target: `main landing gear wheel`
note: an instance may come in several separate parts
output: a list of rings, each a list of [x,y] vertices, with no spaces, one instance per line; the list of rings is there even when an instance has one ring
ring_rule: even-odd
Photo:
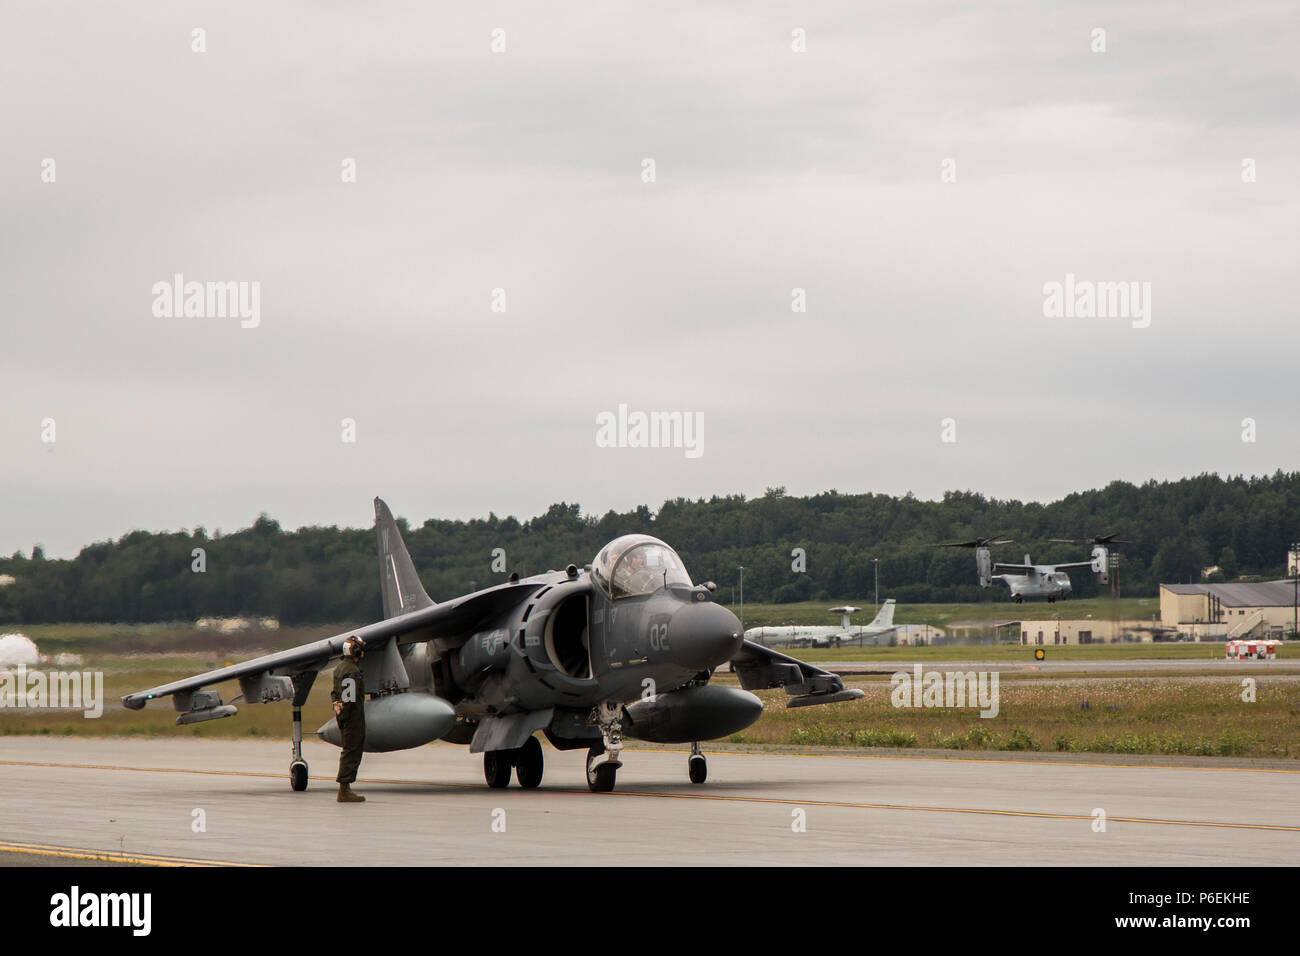
[[[701,750],[699,741],[692,741],[691,752],[688,762],[688,774],[690,781],[694,784],[703,784],[707,778],[707,761]]]
[[[510,782],[513,764],[511,751],[490,751],[484,753],[484,774],[488,786],[494,789],[507,788]]]
[[[308,766],[305,761],[298,760],[291,763],[289,770],[291,789],[296,792],[302,792],[306,790],[308,786]]]
[[[535,737],[530,737],[522,747],[515,752],[515,769],[519,785],[524,788],[529,789],[537,788],[543,779],[544,763],[543,752],[539,740]]]
[[[589,788],[592,792],[603,793],[611,792],[615,786],[617,770],[620,764],[609,761],[603,745],[595,745],[589,748],[587,759],[587,779]]]

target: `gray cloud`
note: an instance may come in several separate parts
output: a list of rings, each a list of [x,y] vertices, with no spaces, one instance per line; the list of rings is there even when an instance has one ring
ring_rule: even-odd
[[[8,396],[0,424],[0,552],[42,543],[55,555],[134,528],[237,527],[266,509],[286,524],[369,524],[369,498],[379,492],[410,517],[535,513],[563,498],[593,511],[784,484],[793,492],[976,489],[1002,497],[1047,498],[1114,480],[1297,467],[1300,428],[1287,413],[1297,345],[1293,292],[1298,94],[1294,13],[1286,3],[1057,5],[1037,10],[930,3],[867,11],[858,5],[386,5],[361,15],[342,5],[166,4],[144,18],[84,2],[8,10],[0,47],[5,153],[0,159],[0,370]],[[150,286],[179,272],[191,279],[261,281],[262,326],[244,331],[234,319],[155,319]],[[618,405],[705,413],[705,454],[595,447],[595,415]],[[1065,276],[1153,283],[1153,324],[1042,317],[1042,285]],[[1108,53],[1089,53],[1089,30],[1107,28]],[[958,419],[957,445],[939,442],[940,419]],[[59,422],[54,451],[39,442],[45,416]],[[358,420],[357,445],[339,442],[341,418]],[[1259,420],[1258,444],[1239,441],[1244,416]],[[192,27],[207,29],[208,53],[189,52]],[[807,289],[808,313],[790,313],[791,288]],[[1239,181],[1242,157],[1258,161],[1259,182]],[[488,52],[492,28],[507,30],[507,53]],[[793,28],[808,30],[808,53],[790,53]],[[357,159],[359,182],[340,183],[343,158]],[[658,182],[639,182],[642,158],[656,159]],[[57,159],[58,183],[38,179],[45,156]],[[957,160],[957,183],[938,181],[943,158]],[[488,308],[495,287],[507,290],[506,314]]]

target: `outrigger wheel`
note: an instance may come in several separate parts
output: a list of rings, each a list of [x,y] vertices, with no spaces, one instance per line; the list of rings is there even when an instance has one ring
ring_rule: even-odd
[[[291,761],[289,772],[292,792],[304,792],[308,786],[308,766],[302,756],[302,726],[301,709],[295,696],[295,705],[292,712],[292,740]]]
[[[688,761],[688,775],[692,784],[703,784],[707,778],[707,761],[701,751],[699,742],[692,742],[692,751]]]
[[[494,789],[508,788],[513,767],[512,751],[489,751],[484,753],[484,773],[487,784]]]

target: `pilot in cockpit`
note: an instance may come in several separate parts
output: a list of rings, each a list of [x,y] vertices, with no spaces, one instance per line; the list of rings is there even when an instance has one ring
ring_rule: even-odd
[[[620,564],[615,575],[615,589],[625,595],[633,595],[645,593],[655,590],[662,581],[662,572],[646,566],[646,548],[642,546],[633,549]]]

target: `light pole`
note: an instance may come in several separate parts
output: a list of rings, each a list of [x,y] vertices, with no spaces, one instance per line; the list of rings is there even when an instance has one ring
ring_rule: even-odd
[[[743,593],[743,578],[744,566],[739,566],[740,577],[739,578],[739,617],[741,625],[742,635],[744,630],[744,616]]]
[[[1292,568],[1295,585],[1295,592],[1293,616],[1293,639],[1300,639],[1300,541],[1292,544]]]

